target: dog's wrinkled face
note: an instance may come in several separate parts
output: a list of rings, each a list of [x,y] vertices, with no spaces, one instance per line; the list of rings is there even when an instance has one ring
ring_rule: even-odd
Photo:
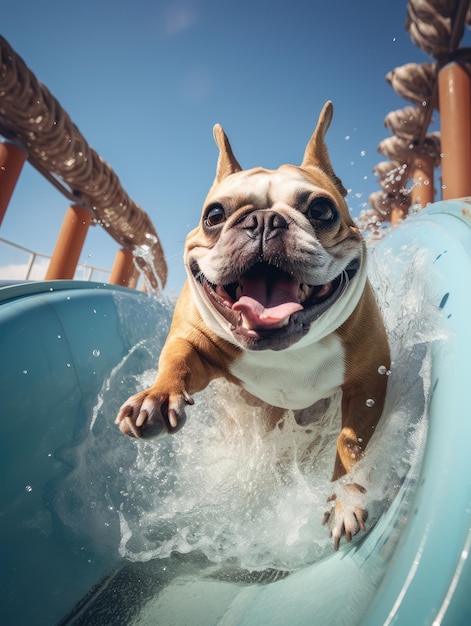
[[[228,337],[245,350],[282,350],[297,342],[309,332],[311,325],[334,306],[341,306],[341,300],[363,263],[363,241],[349,214],[343,195],[344,189],[331,170],[325,146],[321,146],[324,163],[310,162],[315,146],[308,146],[303,163],[300,167],[285,165],[274,171],[259,168],[243,171],[235,160],[225,135],[219,133],[218,142],[222,148],[216,180],[205,202],[199,227],[190,233],[186,241],[185,261],[190,281],[203,317],[217,334]],[[321,119],[310,143],[323,142],[323,135],[329,122]]]

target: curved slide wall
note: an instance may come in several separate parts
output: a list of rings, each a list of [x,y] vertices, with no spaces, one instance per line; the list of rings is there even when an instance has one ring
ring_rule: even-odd
[[[136,588],[144,589],[142,580],[155,574],[148,563],[125,564],[116,552],[119,529],[112,529],[105,545],[97,546],[77,538],[71,529],[81,527],[74,490],[63,493],[62,506],[71,514],[67,529],[54,512],[58,486],[70,470],[69,448],[94,435],[88,426],[104,383],[120,363],[132,354],[132,369],[143,371],[154,366],[150,353],[135,348],[151,336],[162,342],[168,326],[170,308],[140,293],[100,284],[60,281],[44,283],[5,284],[0,289],[0,393],[3,423],[0,438],[0,466],[3,479],[0,530],[2,621],[9,624],[89,623],[95,606],[102,623],[118,623],[103,615],[107,603],[136,603],[135,610],[118,622],[157,623],[151,613],[142,615]],[[395,230],[377,245],[377,255],[387,250],[397,254],[407,246],[420,246],[428,250],[429,271],[437,305],[441,308],[448,338],[433,345],[429,427],[424,456],[416,488],[405,482],[395,500],[373,529],[356,545],[268,584],[240,585],[198,575],[197,564],[192,563],[192,576],[175,587],[174,611],[187,602],[188,618],[199,624],[325,624],[329,623],[394,624],[465,624],[471,622],[471,568],[468,557],[471,521],[471,418],[468,398],[471,346],[471,204],[465,201],[439,202]],[[179,568],[181,557],[159,569],[157,592],[172,597],[171,567]]]

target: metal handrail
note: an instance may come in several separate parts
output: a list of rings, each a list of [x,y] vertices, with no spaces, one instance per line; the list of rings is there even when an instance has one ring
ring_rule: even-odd
[[[24,276],[13,277],[23,280],[30,280],[32,272],[36,259],[40,258],[48,260],[52,257],[49,255],[37,252],[26,247],[15,243],[0,237],[0,243],[16,249],[29,255],[29,258],[25,269]],[[85,276],[81,280],[91,281],[94,273],[99,272],[109,275],[111,275],[111,270],[87,264],[81,263],[77,265],[77,270],[85,270]]]

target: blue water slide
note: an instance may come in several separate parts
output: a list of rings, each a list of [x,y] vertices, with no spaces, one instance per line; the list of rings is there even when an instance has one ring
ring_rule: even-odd
[[[405,271],[400,256],[407,247],[426,249],[426,271],[446,337],[431,346],[431,378],[427,412],[428,428],[425,448],[416,481],[405,479],[375,525],[355,543],[292,572],[257,572],[242,578],[218,573],[204,556],[173,554],[161,559],[128,561],[118,549],[123,541],[123,527],[118,518],[109,485],[109,458],[120,454],[116,474],[134,461],[135,445],[119,450],[116,442],[124,439],[111,424],[115,406],[104,421],[102,398],[111,396],[117,405],[139,385],[139,376],[155,367],[155,356],[168,330],[171,308],[164,302],[135,291],[102,284],[71,281],[8,283],[0,284],[0,395],[2,411],[0,462],[2,481],[0,516],[0,591],[2,623],[11,625],[42,624],[212,624],[265,625],[360,624],[364,626],[438,624],[453,626],[471,623],[471,564],[468,556],[471,545],[471,417],[467,395],[470,378],[471,332],[471,201],[465,200],[438,202],[400,226],[376,245],[376,255],[387,254],[394,272]],[[75,480],[81,465],[89,465],[85,485]],[[100,452],[83,454],[100,438]],[[160,617],[151,611],[155,597]]]

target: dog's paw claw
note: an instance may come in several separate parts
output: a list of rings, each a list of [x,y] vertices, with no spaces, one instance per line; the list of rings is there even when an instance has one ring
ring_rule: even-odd
[[[360,502],[350,498],[346,499],[344,505],[335,493],[328,498],[328,502],[333,502],[332,507],[323,515],[322,525],[328,525],[330,537],[333,538],[335,551],[339,549],[341,538],[345,537],[345,542],[350,543],[352,539],[360,530],[366,531],[366,527],[365,523],[368,516],[367,510],[363,508]],[[344,486],[349,493],[353,492],[360,496],[366,493],[366,489],[360,485],[354,484],[349,484]]]
[[[182,427],[186,419],[185,406],[194,404],[193,400],[186,391],[179,393],[160,393],[150,389],[130,397],[121,407],[116,418],[115,422],[123,433],[129,436],[139,438],[151,438],[167,433],[174,433]]]
[[[144,425],[144,424],[148,418],[148,412],[144,410],[141,410],[138,415],[135,425],[139,428]]]

